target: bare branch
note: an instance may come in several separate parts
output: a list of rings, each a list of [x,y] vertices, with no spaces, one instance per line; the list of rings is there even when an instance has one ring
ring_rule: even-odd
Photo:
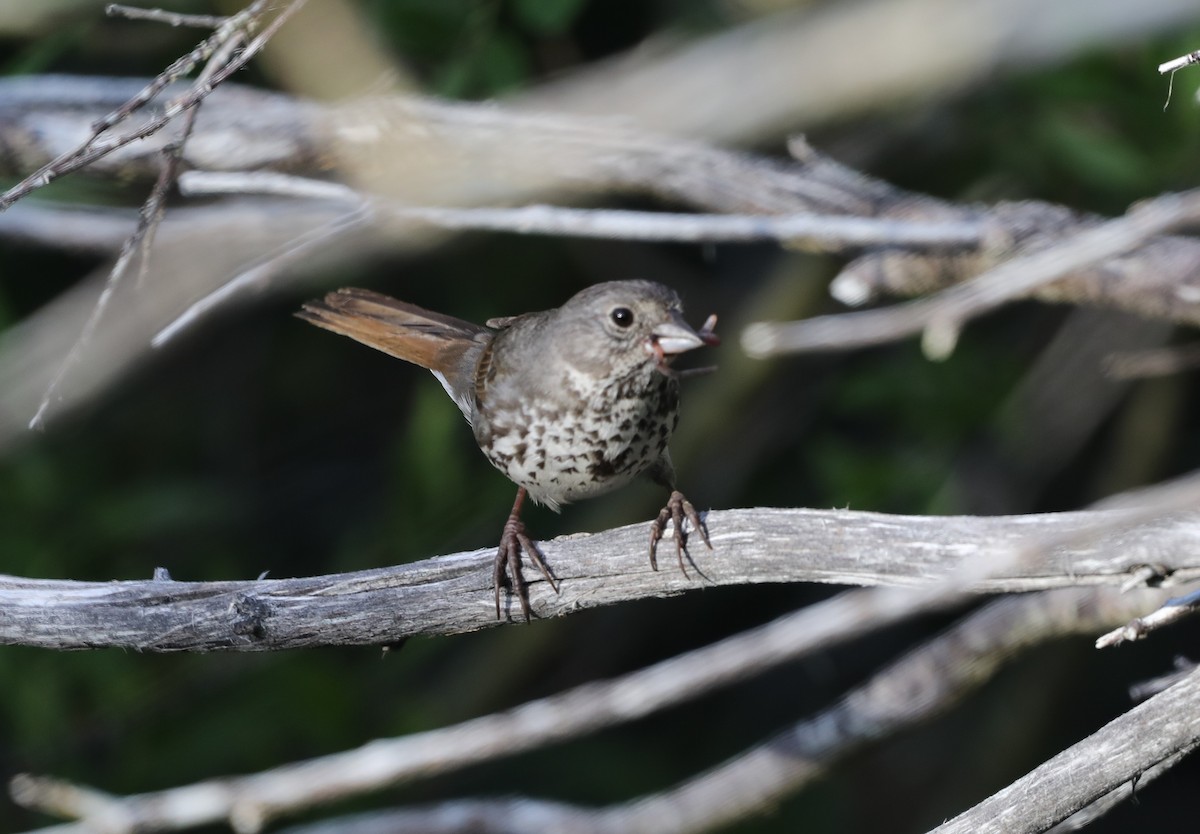
[[[1123,217],[1077,233],[1045,249],[1014,258],[961,285],[949,289],[929,299],[880,310],[823,317],[786,324],[757,323],[747,328],[742,337],[743,348],[751,355],[762,358],[778,354],[817,350],[838,350],[890,341],[924,330],[923,345],[927,355],[938,360],[952,352],[963,323],[1006,302],[1029,294],[1032,290],[1081,269],[1123,253],[1146,242],[1150,238],[1200,220],[1200,190],[1162,196],[1135,206]]]
[[[878,589],[850,593],[787,616],[767,625],[611,681],[594,683],[452,727],[372,743],[357,749],[248,776],[219,779],[153,793],[117,798],[52,779],[22,776],[13,781],[13,794],[22,804],[70,817],[107,831],[174,830],[227,819],[240,832],[253,832],[280,815],[547,744],[640,717],[799,656],[849,635],[845,628],[859,619],[856,609],[879,595],[917,597],[912,592]],[[456,803],[436,809],[407,810],[324,824],[329,831],[435,830],[521,831],[536,819],[545,823],[535,829],[580,832],[687,832],[707,830],[762,810],[823,773],[832,763],[867,744],[939,713],[985,682],[1005,660],[1027,647],[1065,634],[1088,633],[1124,618],[1162,592],[1125,595],[1111,589],[1074,589],[1002,600],[980,610],[944,634],[887,667],[836,705],[728,762],[667,791],[606,809],[588,810],[534,801]],[[461,827],[485,811],[503,811],[480,829]],[[446,821],[455,809],[458,828]],[[65,825],[60,834],[78,830]]]
[[[29,424],[31,429],[43,428],[46,413],[68,371],[76,364],[81,353],[89,348],[94,333],[105,313],[113,295],[135,257],[139,260],[138,285],[143,283],[156,233],[165,213],[167,193],[178,177],[183,157],[183,150],[194,129],[198,107],[188,110],[183,117],[180,137],[177,143],[164,149],[161,171],[139,215],[137,227],[125,243],[105,282],[104,288],[76,340],[54,374]],[[197,85],[207,84],[215,73],[226,64],[243,41],[243,33],[234,30],[224,42],[219,44],[197,80]]]
[[[707,519],[715,550],[693,553],[706,579],[702,584],[670,570],[651,571],[645,556],[645,526],[633,525],[593,535],[571,536],[543,543],[543,552],[561,580],[561,596],[537,578],[529,585],[534,611],[541,617],[563,616],[578,609],[714,586],[771,582],[815,581],[857,585],[930,586],[952,577],[975,593],[1107,584],[1121,587],[1146,564],[1155,565],[1155,583],[1180,584],[1200,578],[1200,520],[1190,513],[1147,520],[1141,511],[1085,512],[1005,517],[909,517],[845,511],[755,509],[710,512]],[[449,634],[496,626],[491,579],[492,550],[447,555],[407,565],[326,577],[229,582],[124,581],[99,583],[11,578],[0,580],[0,643],[62,648],[117,646],[144,651],[268,650],[319,645],[389,644],[416,634]]]
[[[984,242],[986,227],[979,221],[908,221],[834,215],[793,214],[789,215],[703,214],[569,208],[542,204],[512,208],[449,208],[414,206],[376,198],[343,186],[265,172],[190,172],[181,177],[180,188],[191,196],[222,194],[265,194],[325,199],[334,197],[354,203],[371,202],[376,211],[400,220],[413,220],[451,230],[489,231],[641,241],[697,243],[777,241],[803,245],[831,252],[871,246],[900,246],[914,250],[977,247]]]
[[[1084,807],[1133,782],[1147,769],[1195,748],[1200,738],[1200,672],[1194,672],[1181,682],[1141,704],[968,811],[933,830],[937,834],[1016,834],[1042,832]]]
[[[1162,607],[1150,614],[1133,620],[1127,624],[1104,635],[1097,639],[1096,648],[1104,648],[1119,645],[1124,642],[1142,639],[1153,631],[1179,621],[1200,610],[1200,590],[1182,597],[1167,600]]]
[[[327,108],[228,86],[207,100],[187,162],[194,167],[248,166],[342,176],[354,182],[370,182],[385,194],[405,187],[407,199],[429,205],[520,201],[536,195],[619,190],[652,194],[709,211],[760,214],[850,214],[902,222],[987,223],[1013,242],[1011,252],[1047,245],[1046,239],[1088,227],[1095,220],[1041,204],[1005,205],[987,211],[975,206],[953,206],[908,193],[850,171],[807,148],[795,166],[710,148],[681,140],[637,134],[615,124],[514,113],[498,108],[387,98],[340,108]],[[1034,295],[1049,300],[1103,304],[1177,322],[1200,322],[1200,278],[1193,267],[1200,257],[1200,240],[1160,236],[1120,258],[1110,259],[1042,287]],[[249,226],[230,239],[232,252],[242,252],[242,259],[219,274],[215,265],[202,275],[175,262],[168,266],[175,281],[149,281],[134,321],[114,318],[107,330],[116,330],[102,367],[79,373],[78,391],[62,391],[61,408],[102,385],[146,350],[151,339],[195,302],[239,276],[275,273],[280,265],[262,261],[263,248],[246,254],[239,235],[258,234]],[[7,143],[5,123],[23,138],[55,136],[59,126],[81,118],[80,105],[101,110],[131,85],[107,80],[76,86],[77,102],[47,78],[0,82],[0,143]],[[26,426],[45,387],[28,403],[26,389],[45,384],[46,370],[36,366],[37,358],[69,350],[62,342],[65,323],[46,314],[12,335],[0,360],[0,384],[11,394],[9,412],[0,415],[0,442]],[[343,257],[360,257],[386,241],[393,248],[430,245],[430,236],[413,223],[404,231],[393,223],[340,228],[340,211],[272,241],[265,251],[304,252],[304,241],[333,229]],[[906,274],[933,271],[943,283],[959,280],[997,256],[990,252],[933,255],[908,253]],[[161,145],[149,142],[131,146],[114,161],[98,160],[97,172],[135,177],[142,155]],[[894,292],[913,292],[918,286],[891,272],[884,284],[859,287],[867,295],[879,286]],[[15,143],[0,159],[37,159],[25,144]],[[461,176],[481,168],[497,174],[486,178]],[[146,309],[163,317],[147,322]],[[341,163],[331,173],[329,159]]]
[[[764,743],[707,772],[663,792],[599,812],[591,831],[620,832],[659,832],[679,834],[715,828],[769,808],[790,793],[824,775],[840,758],[943,712],[982,685],[1011,657],[1032,646],[1067,634],[1092,633],[1138,605],[1119,592],[1077,589],[998,600],[968,617],[944,633],[879,671],[864,685],[850,692],[840,703],[781,732]]]
[[[304,6],[305,0],[291,0],[263,30],[249,42],[243,51],[219,68],[207,79],[197,82],[187,94],[167,104],[159,116],[120,136],[99,143],[99,136],[137,110],[199,60],[211,55],[227,38],[232,37],[239,27],[252,25],[269,4],[262,0],[257,1],[230,19],[212,36],[191,53],[178,61],[135,96],[107,117],[94,124],[91,136],[77,147],[60,156],[0,195],[0,212],[35,190],[64,175],[88,166],[112,152],[156,133],[177,116],[195,107],[212,93],[213,89],[249,62],[284,23]]]
[[[722,142],[771,139],[787,130],[810,129],[833,120],[847,120],[904,102],[926,102],[953,95],[999,73],[1059,62],[1082,50],[1102,49],[1102,43],[1125,43],[1141,34],[1194,24],[1195,8],[1175,0],[1145,0],[1136,4],[1114,0],[1058,0],[1047,4],[1006,0],[871,0],[867,2],[768,6],[782,11],[692,42],[652,40],[627,53],[524,94],[518,101],[524,108],[617,116],[646,129]],[[911,21],[937,21],[934,26],[912,26]],[[729,79],[753,79],[751,89]],[[870,60],[852,60],[847,56],[871,56]]]
[[[331,220],[323,226],[311,229],[262,257],[252,266],[234,277],[228,282],[192,304],[177,318],[154,335],[151,341],[152,348],[160,348],[207,315],[233,298],[246,293],[264,291],[279,274],[300,260],[347,234],[361,229],[371,221],[372,213],[368,205],[360,205]]]
[[[105,7],[105,13],[110,16],[121,17],[131,20],[143,20],[161,23],[174,27],[188,27],[216,29],[226,23],[230,18],[217,16],[176,13],[161,9],[145,8],[112,3]]]
[[[1167,74],[1200,62],[1200,49],[1160,64],[1158,67],[1159,74]]]
[[[211,780],[186,787],[128,798],[103,808],[92,817],[105,831],[128,832],[170,824],[194,825],[227,820],[240,832],[256,832],[274,816],[454,767],[517,752],[646,715],[817,649],[927,610],[940,608],[959,600],[957,590],[945,584],[929,590],[882,588],[856,590],[811,606],[762,626],[612,681],[587,684],[564,693],[449,728],[386,741],[378,740],[356,750],[286,766],[251,776]],[[56,780],[43,781],[26,776],[12,786],[19,801],[35,802],[42,791],[51,789],[62,802],[70,802],[70,787]]]
[[[1045,834],[1065,834],[1069,832],[1081,830],[1125,802],[1136,802],[1137,791],[1171,770],[1196,748],[1193,745],[1165,758],[1137,774],[1129,784],[1121,784],[1050,828],[1045,829]]]
[[[1200,366],[1200,342],[1187,345],[1110,354],[1105,364],[1105,372],[1113,378],[1120,380],[1137,379],[1175,374]]]

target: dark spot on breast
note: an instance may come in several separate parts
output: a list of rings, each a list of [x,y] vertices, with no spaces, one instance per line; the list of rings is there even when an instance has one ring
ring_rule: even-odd
[[[614,475],[616,470],[613,462],[603,456],[602,453],[597,452],[594,457],[593,461],[588,465],[588,473],[593,477],[600,480],[606,479]]]

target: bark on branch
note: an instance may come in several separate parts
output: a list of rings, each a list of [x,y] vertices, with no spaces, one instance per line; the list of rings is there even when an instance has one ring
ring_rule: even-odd
[[[1177,514],[1146,521],[1129,509],[1005,517],[927,517],[796,509],[745,509],[711,512],[706,516],[715,550],[694,549],[692,555],[703,578],[684,578],[676,569],[650,570],[646,553],[646,526],[637,524],[592,535],[572,535],[543,543],[543,552],[562,584],[558,596],[539,578],[530,583],[531,602],[538,617],[562,616],[583,608],[722,585],[808,581],[855,585],[920,586],[943,580],[965,564],[979,577],[970,590],[988,593],[1104,584],[1181,583],[1200,578],[1200,515]],[[492,549],[441,556],[408,565],[323,577],[227,582],[180,582],[169,580],[84,582],[0,577],[0,643],[71,649],[112,646],[147,651],[268,650],[323,645],[389,644],[416,635],[450,634],[497,626],[492,599]],[[989,575],[988,564],[1006,565],[1005,559],[1032,542],[1057,542]]]

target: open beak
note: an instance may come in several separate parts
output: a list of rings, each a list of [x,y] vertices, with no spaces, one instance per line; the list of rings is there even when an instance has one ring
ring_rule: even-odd
[[[719,337],[713,332],[716,322],[716,316],[710,316],[698,333],[694,330],[676,314],[671,320],[660,324],[653,329],[646,345],[647,351],[655,356],[660,370],[666,370],[671,358],[677,355],[702,346],[719,344]]]

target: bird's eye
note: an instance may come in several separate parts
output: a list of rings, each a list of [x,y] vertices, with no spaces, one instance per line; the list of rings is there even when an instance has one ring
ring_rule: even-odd
[[[612,310],[611,315],[612,321],[621,328],[627,328],[633,324],[634,316],[632,311],[625,307],[617,307]]]

